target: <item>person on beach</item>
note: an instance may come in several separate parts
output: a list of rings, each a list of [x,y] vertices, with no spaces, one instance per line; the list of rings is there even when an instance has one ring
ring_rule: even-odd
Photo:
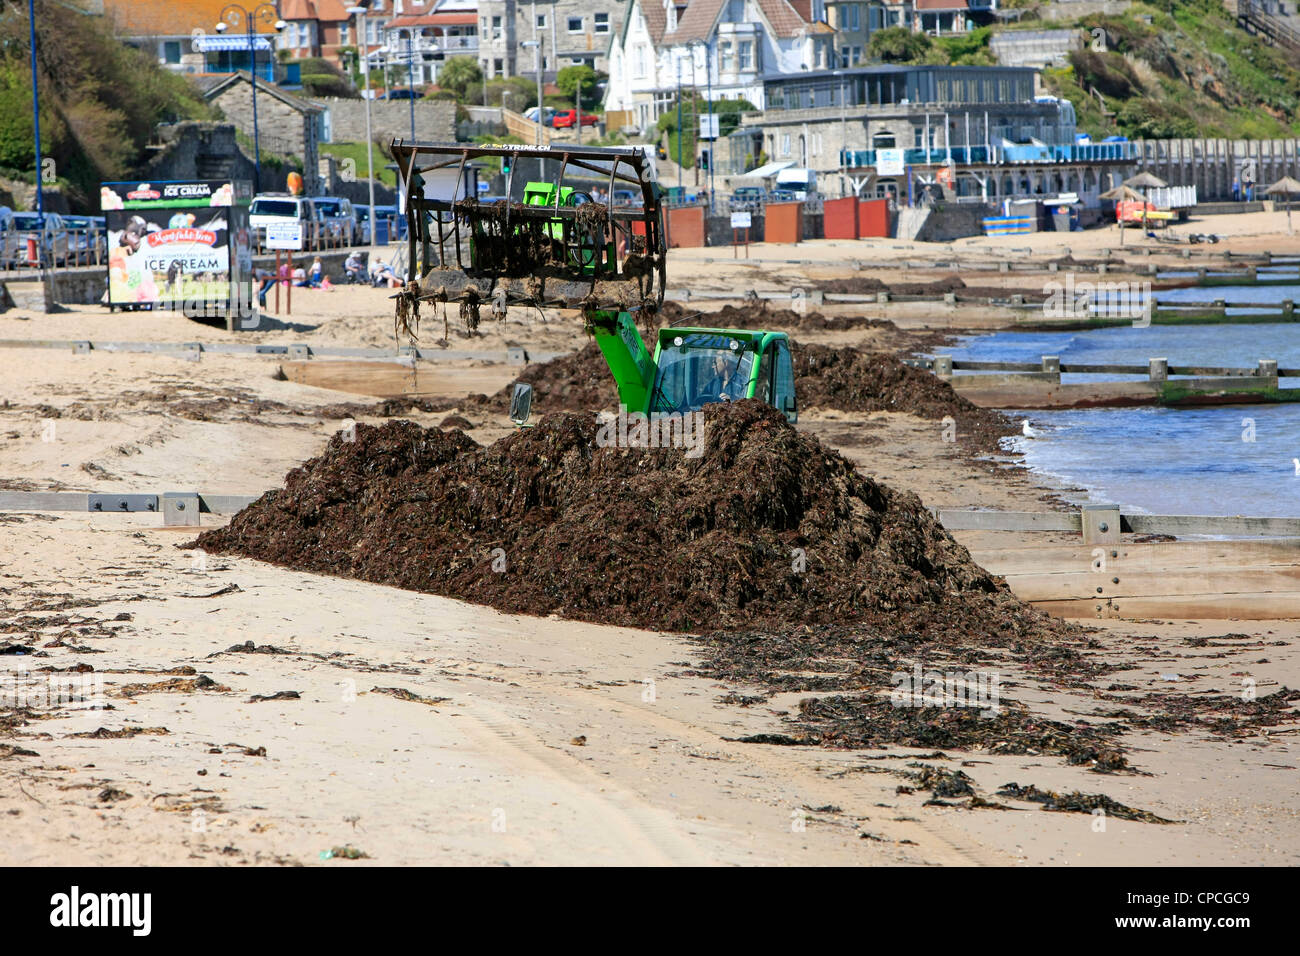
[[[296,287],[308,287],[307,273],[303,268],[299,267],[293,270],[292,275],[293,285]]]
[[[394,273],[389,265],[381,259],[377,259],[372,278],[373,285],[377,287],[386,285],[390,288],[401,288],[403,284],[402,280]]]
[[[313,288],[319,288],[324,278],[323,262],[318,255],[314,260],[308,274],[308,287]]]
[[[359,252],[354,250],[349,255],[344,264],[346,279],[349,284],[365,283],[370,280]]]

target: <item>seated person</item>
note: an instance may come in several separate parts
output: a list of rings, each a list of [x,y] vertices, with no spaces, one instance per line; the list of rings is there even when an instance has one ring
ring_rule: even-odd
[[[306,272],[303,268],[299,267],[292,270],[292,279],[294,287],[307,287],[309,283]]]
[[[739,352],[733,360],[721,354],[715,355],[712,361],[714,375],[705,386],[700,397],[706,401],[722,400],[726,401],[739,399],[744,397],[748,382],[736,374],[740,356]]]
[[[403,282],[392,270],[390,266],[381,259],[378,259],[372,274],[372,281],[375,286],[387,285],[390,288],[399,288],[403,286]]]
[[[363,283],[370,280],[359,252],[354,251],[349,254],[344,264],[346,278],[349,283]]]

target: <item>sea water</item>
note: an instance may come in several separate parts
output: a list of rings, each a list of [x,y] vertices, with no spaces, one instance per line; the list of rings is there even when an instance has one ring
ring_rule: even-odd
[[[1030,422],[1040,437],[1015,436],[1007,445],[1024,453],[1026,465],[1053,486],[1085,489],[1065,495],[1081,502],[1112,502],[1129,509],[1161,514],[1300,516],[1300,403],[1175,408],[1151,407],[1009,412]],[[1044,355],[1058,355],[1062,363],[1145,365],[1151,357],[1167,357],[1169,364],[1251,368],[1261,359],[1275,359],[1281,368],[1300,368],[1300,324],[1276,324],[1125,327],[1069,332],[1004,332],[964,339],[944,352],[964,360],[1036,362]],[[1176,290],[1158,293],[1160,301],[1218,298],[1274,304],[1290,298],[1300,303],[1300,285]],[[1062,382],[1143,379],[1147,376],[1062,375]],[[1281,378],[1281,387],[1300,387],[1300,378]]]

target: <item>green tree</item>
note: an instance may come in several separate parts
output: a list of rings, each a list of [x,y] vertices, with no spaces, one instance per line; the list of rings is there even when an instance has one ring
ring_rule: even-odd
[[[872,33],[868,45],[868,54],[871,58],[887,63],[920,63],[930,51],[932,44],[931,38],[926,34],[914,32],[904,27],[889,27]]]
[[[556,85],[571,103],[581,88],[582,105],[586,107],[595,106],[594,94],[597,87],[597,74],[592,68],[585,65],[572,65],[559,70],[556,76]]]
[[[480,86],[483,81],[483,73],[476,60],[470,56],[457,56],[446,59],[437,75],[437,83],[440,88],[454,91],[459,101],[464,101],[469,97],[470,91]]]

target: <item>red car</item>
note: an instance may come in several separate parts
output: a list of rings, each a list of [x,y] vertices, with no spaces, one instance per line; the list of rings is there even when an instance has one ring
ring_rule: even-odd
[[[577,109],[569,109],[555,112],[551,126],[555,128],[574,128],[577,117]],[[583,112],[581,118],[581,126],[595,126],[599,121],[599,117],[593,113]]]

